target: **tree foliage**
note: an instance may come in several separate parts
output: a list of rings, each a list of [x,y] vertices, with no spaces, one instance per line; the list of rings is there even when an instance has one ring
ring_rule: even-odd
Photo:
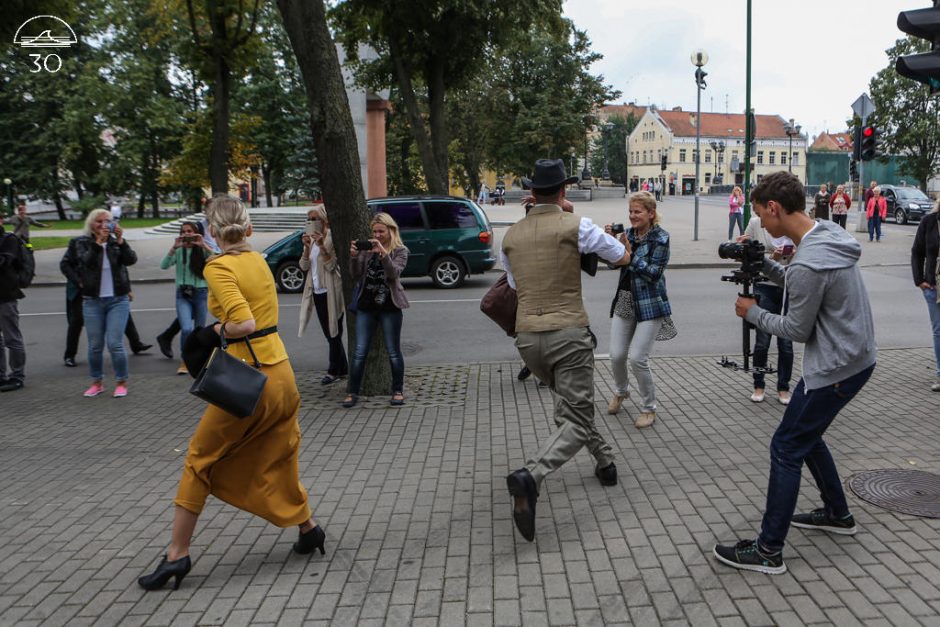
[[[608,143],[607,147],[608,161],[608,168],[611,181],[617,184],[626,186],[627,164],[626,139],[640,120],[631,112],[628,116],[616,115],[610,116],[606,122],[612,126],[608,133]],[[590,158],[590,168],[594,176],[600,176],[604,165],[604,146],[602,133],[597,135],[592,143]]]
[[[922,189],[926,189],[927,181],[938,172],[940,162],[940,101],[930,95],[927,86],[901,76],[894,70],[897,56],[925,52],[930,49],[930,44],[923,40],[906,37],[897,40],[894,46],[886,51],[889,58],[889,65],[877,73],[870,82],[870,93],[877,109],[867,120],[879,129],[882,152],[905,156],[900,170],[918,180]]]

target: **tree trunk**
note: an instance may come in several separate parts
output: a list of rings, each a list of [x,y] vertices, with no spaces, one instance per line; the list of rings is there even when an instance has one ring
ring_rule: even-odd
[[[210,151],[209,174],[212,194],[228,194],[228,174],[229,130],[231,73],[227,62],[222,58],[217,58],[215,62],[215,74],[212,113],[213,119],[213,131]]]
[[[138,196],[137,211],[137,217],[142,219],[145,218],[146,202],[146,197],[142,190],[141,191]]]
[[[276,0],[303,78],[310,113],[310,121],[318,162],[323,199],[329,210],[330,224],[341,271],[346,302],[350,302],[353,284],[349,268],[349,246],[343,245],[368,233],[370,216],[362,185],[356,137],[336,49],[327,26],[323,0]],[[390,367],[379,327],[368,357],[361,393],[368,395],[389,393],[391,383]],[[355,314],[347,316],[349,347],[355,347]]]
[[[269,166],[266,163],[262,170],[262,172],[265,190],[265,195],[267,207],[270,208],[274,206],[271,185],[272,178]]]
[[[439,178],[438,184],[443,191],[434,193],[449,194],[448,139],[445,103],[444,65],[440,55],[435,55],[433,59],[433,66],[430,72],[431,82],[428,87],[429,107],[429,120],[432,148],[436,165],[436,174]]]
[[[446,185],[441,184],[446,180],[446,173],[442,176],[438,169],[438,162],[416,97],[409,68],[407,68],[396,43],[393,39],[389,41],[390,54],[395,66],[395,73],[399,87],[400,94],[406,110],[412,135],[417,145],[422,164],[429,193],[439,195],[447,195]]]

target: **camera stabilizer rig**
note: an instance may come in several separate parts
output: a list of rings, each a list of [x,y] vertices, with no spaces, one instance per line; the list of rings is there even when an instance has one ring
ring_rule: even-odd
[[[741,262],[741,266],[730,274],[721,276],[721,280],[731,282],[742,286],[742,290],[738,295],[749,298],[758,298],[751,290],[751,285],[767,280],[762,274],[765,248],[761,243],[755,240],[747,240],[741,243],[733,242],[726,242],[719,245],[718,253],[720,258],[737,260]],[[742,318],[743,366],[725,356],[717,363],[723,367],[754,373],[772,374],[777,371],[770,366],[750,368],[750,359],[752,355],[750,341],[750,331],[753,325]]]

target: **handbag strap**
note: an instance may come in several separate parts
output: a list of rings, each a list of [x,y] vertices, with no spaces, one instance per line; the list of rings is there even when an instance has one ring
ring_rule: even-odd
[[[250,354],[254,363],[254,368],[260,369],[261,365],[255,354],[247,336],[242,338],[237,338],[231,342],[234,343],[244,341],[248,348]],[[220,328],[220,346],[223,351],[226,351],[229,343],[225,338],[224,327],[224,323]]]

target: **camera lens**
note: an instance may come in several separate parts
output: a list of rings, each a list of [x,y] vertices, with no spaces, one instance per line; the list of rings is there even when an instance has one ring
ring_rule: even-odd
[[[724,242],[719,245],[718,252],[719,257],[723,259],[733,259],[738,260],[743,259],[744,254],[743,245],[733,242]]]

